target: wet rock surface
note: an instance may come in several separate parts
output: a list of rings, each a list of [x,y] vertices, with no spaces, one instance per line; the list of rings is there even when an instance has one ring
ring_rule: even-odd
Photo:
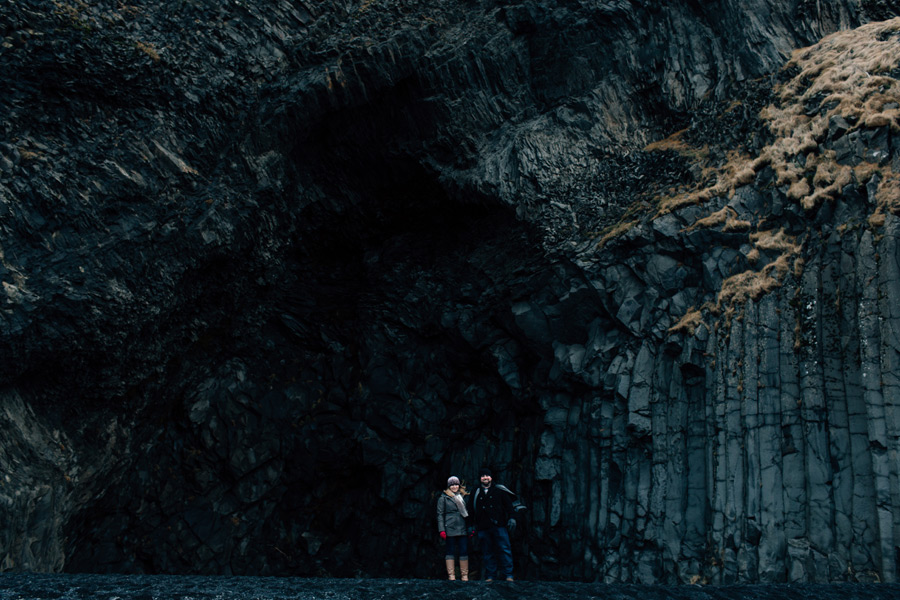
[[[434,530],[434,497],[452,472],[471,482],[479,465],[488,463],[530,506],[513,544],[520,579],[645,583],[895,582],[900,544],[897,334],[898,226],[897,22],[852,29],[896,12],[884,2],[398,2],[148,2],[13,2],[0,11],[1,136],[0,149],[0,570],[438,578],[442,550]],[[650,588],[535,585],[552,594],[650,594]],[[774,594],[882,593],[888,586],[775,588]],[[747,593],[744,587],[691,587],[659,594]],[[791,52],[837,30],[846,32],[792,56]],[[73,581],[4,576],[15,583]],[[829,88],[845,80],[859,93]]]
[[[0,590],[11,600],[79,600],[83,598],[135,600],[149,598],[154,600],[221,599],[317,600],[325,598],[340,600],[363,600],[387,598],[427,600],[448,599],[488,600],[512,598],[591,600],[602,598],[617,600],[643,599],[654,600],[732,600],[748,598],[796,600],[833,599],[875,600],[896,597],[900,590],[896,584],[693,586],[668,587],[658,586],[539,582],[441,582],[418,580],[225,577],[151,576],[115,576],[7,574],[0,577]]]

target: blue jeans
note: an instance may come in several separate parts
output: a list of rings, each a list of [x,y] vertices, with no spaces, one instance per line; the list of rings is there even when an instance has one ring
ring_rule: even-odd
[[[446,539],[445,559],[453,559],[455,556],[463,560],[468,560],[468,540],[466,536],[448,536]]]
[[[478,534],[484,561],[484,579],[495,579],[499,560],[501,571],[501,576],[505,578],[513,578],[513,565],[511,547],[507,529],[503,527],[495,527],[487,530],[479,530]]]

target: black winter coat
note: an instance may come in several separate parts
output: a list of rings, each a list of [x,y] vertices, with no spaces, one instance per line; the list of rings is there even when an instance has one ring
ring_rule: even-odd
[[[469,512],[477,529],[486,530],[495,527],[505,527],[509,519],[513,517],[513,493],[502,486],[493,485],[486,489],[480,487],[470,495],[470,508]]]

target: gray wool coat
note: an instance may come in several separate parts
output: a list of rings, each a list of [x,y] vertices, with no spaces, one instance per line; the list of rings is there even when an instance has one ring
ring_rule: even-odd
[[[437,518],[438,532],[445,531],[448,536],[463,536],[467,535],[467,530],[466,519],[462,516],[456,503],[446,490],[439,495],[437,502]]]

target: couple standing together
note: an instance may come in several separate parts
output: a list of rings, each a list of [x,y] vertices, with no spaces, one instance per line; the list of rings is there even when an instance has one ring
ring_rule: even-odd
[[[512,503],[514,494],[502,485],[494,485],[491,472],[487,467],[479,470],[480,487],[470,494],[460,486],[460,479],[454,476],[448,479],[448,488],[438,497],[437,510],[438,529],[441,537],[446,541],[445,561],[449,580],[455,580],[455,558],[459,559],[461,581],[468,581],[469,570],[468,549],[468,538],[477,532],[483,556],[484,579],[491,582],[498,574],[498,562],[500,570],[499,576],[513,582],[512,554],[509,535],[515,528]]]

